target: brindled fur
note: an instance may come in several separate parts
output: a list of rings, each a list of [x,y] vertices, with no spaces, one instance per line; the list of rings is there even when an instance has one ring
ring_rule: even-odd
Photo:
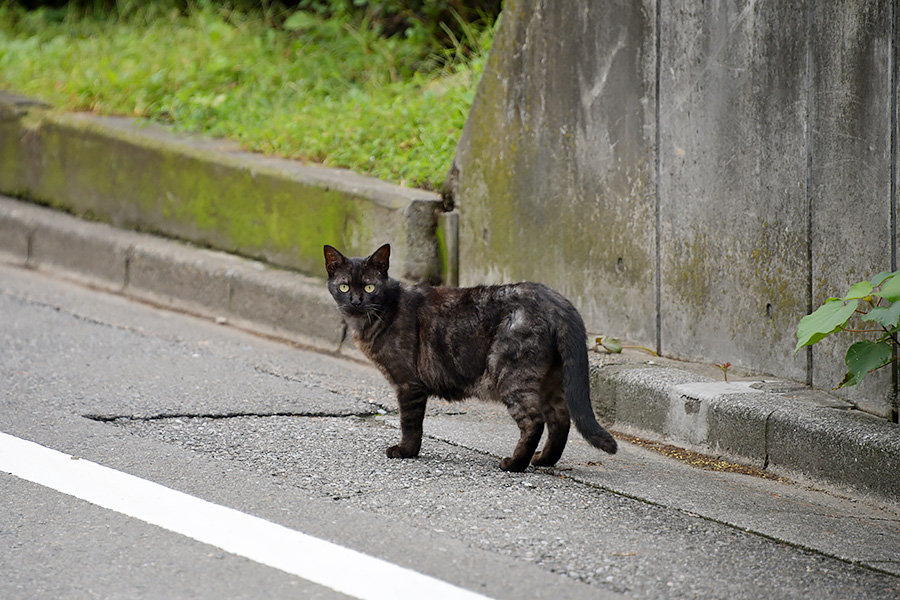
[[[586,441],[608,453],[616,453],[617,441],[598,423],[591,408],[585,326],[576,309],[564,296],[541,284],[533,283],[455,288],[408,285],[388,277],[390,245],[384,245],[367,258],[347,258],[331,246],[324,246],[329,288],[359,348],[376,364],[396,390],[400,410],[401,442],[386,449],[387,457],[405,458],[418,456],[422,440],[422,424],[428,397],[434,396],[453,401],[473,397],[503,403],[520,428],[520,438],[511,456],[501,460],[500,468],[520,472],[530,464],[549,467],[559,460],[566,445],[571,419]],[[548,437],[539,455],[535,453],[546,424]]]

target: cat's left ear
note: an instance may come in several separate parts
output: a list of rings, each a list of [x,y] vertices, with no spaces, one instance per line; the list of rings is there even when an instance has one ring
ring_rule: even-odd
[[[380,273],[386,277],[389,266],[390,244],[384,244],[370,256],[366,260],[367,263],[375,268]]]
[[[324,248],[325,266],[329,276],[333,276],[336,270],[345,264],[346,258],[338,251],[333,247],[329,245],[325,245]]]

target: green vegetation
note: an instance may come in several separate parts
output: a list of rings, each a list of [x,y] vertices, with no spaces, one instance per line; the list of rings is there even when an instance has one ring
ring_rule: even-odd
[[[347,168],[406,185],[436,189],[442,184],[471,104],[493,34],[492,25],[472,25],[457,15],[454,25],[440,27],[445,39],[437,41],[426,26],[407,27],[390,36],[366,15],[333,9],[339,2],[326,3],[306,11],[238,10],[198,1],[180,9],[165,3],[134,3],[135,9],[111,11],[79,11],[69,8],[25,10],[17,7],[0,7],[0,88],[38,98],[62,109],[135,116],[172,125],[175,129],[234,139],[248,150]]]
[[[867,335],[871,338],[858,341],[849,346],[845,358],[847,373],[838,386],[858,385],[868,373],[897,361],[892,350],[898,341],[897,335],[900,330],[900,271],[879,273],[870,280],[858,282],[850,287],[847,295],[841,298],[830,298],[814,312],[800,320],[798,327],[798,342],[795,350],[817,343],[829,335],[844,332]],[[852,318],[873,325],[860,328],[851,328],[849,324]]]

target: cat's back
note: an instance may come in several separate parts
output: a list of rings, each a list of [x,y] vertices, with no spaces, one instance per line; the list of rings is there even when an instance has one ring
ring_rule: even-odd
[[[559,310],[557,303],[563,297],[545,286],[533,283],[512,284],[463,288],[417,288],[423,293],[418,313],[418,331],[417,360],[419,376],[433,394],[452,401],[473,395],[481,396],[494,387],[496,371],[505,369],[504,365],[515,365],[514,370],[522,369],[526,358],[544,370],[556,355],[556,334]]]
[[[445,331],[455,331],[461,335],[483,335],[492,336],[506,323],[514,322],[526,326],[536,326],[558,312],[561,305],[568,302],[560,294],[542,284],[529,282],[498,285],[487,285],[459,288],[434,287],[422,289],[422,302],[420,306],[420,326],[427,328],[435,327]]]

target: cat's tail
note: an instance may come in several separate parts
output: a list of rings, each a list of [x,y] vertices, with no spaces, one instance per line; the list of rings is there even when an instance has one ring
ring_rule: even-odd
[[[586,341],[587,336],[584,324],[576,309],[566,300],[562,316],[562,322],[557,329],[557,344],[563,367],[563,385],[566,401],[571,418],[580,434],[592,445],[610,454],[615,454],[617,450],[617,443],[614,437],[598,423],[594,414],[590,398],[590,383]]]

